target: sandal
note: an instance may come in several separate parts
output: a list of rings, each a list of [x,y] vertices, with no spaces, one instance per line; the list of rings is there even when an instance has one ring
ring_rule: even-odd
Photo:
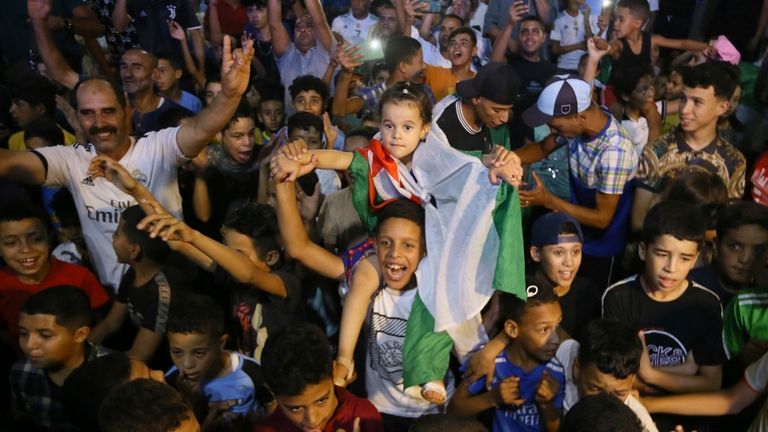
[[[447,399],[447,392],[444,383],[441,381],[431,381],[426,383],[422,386],[421,395],[424,399],[433,404],[438,405],[442,405],[446,403]]]

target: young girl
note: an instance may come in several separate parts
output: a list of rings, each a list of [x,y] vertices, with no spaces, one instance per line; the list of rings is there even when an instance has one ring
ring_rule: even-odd
[[[628,67],[623,73],[614,79],[614,89],[620,103],[621,112],[615,114],[621,121],[621,125],[626,129],[638,155],[640,157],[646,144],[655,141],[661,134],[662,118],[660,112],[662,108],[662,102],[656,102],[654,98],[655,92],[652,75],[650,67]]]
[[[430,128],[431,107],[420,85],[400,83],[385,91],[380,103],[381,126],[379,135],[372,140],[369,146],[353,154],[330,151],[306,151],[302,142],[289,143],[272,162],[272,175],[292,180],[316,167],[340,170],[349,169],[355,178],[353,196],[355,207],[364,223],[371,229],[376,225],[376,215],[372,212],[394,198],[404,198],[427,206],[430,198],[410,172],[415,149],[426,138]],[[388,284],[404,280],[404,275],[414,270],[400,262],[390,262],[379,268],[370,260],[359,260],[368,256],[372,245],[371,241],[356,250],[352,250],[345,263],[348,276],[354,271],[350,284],[350,292],[343,307],[338,357],[334,375],[338,384],[345,384],[352,377],[353,367],[351,360],[357,338],[365,317],[369,300],[379,287],[381,278],[388,280]],[[432,333],[434,322],[417,295],[414,305],[414,313],[408,323],[408,334],[415,336],[406,338],[405,351],[432,352],[429,356],[417,356],[424,365],[404,363],[405,386],[424,384],[421,395],[433,403],[444,403],[447,395],[441,380],[447,369],[451,340],[445,332]],[[518,166],[512,163],[514,156],[497,145],[492,156],[484,158],[492,180],[499,174],[509,181],[519,178]],[[431,376],[431,379],[417,378],[409,381],[409,370],[427,371],[416,376]],[[412,331],[413,326],[421,325],[425,327],[431,327],[428,332]],[[419,289],[432,282],[421,280]]]

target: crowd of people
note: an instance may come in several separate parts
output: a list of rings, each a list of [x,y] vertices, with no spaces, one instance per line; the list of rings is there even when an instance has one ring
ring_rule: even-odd
[[[768,431],[765,395],[768,384],[768,152],[745,120],[766,122],[766,110],[745,118],[739,101],[768,106],[767,0],[721,7],[704,40],[690,39],[694,2],[665,0],[458,0],[425,2],[416,0],[10,0],[0,15],[0,126],[0,365],[8,378],[0,391],[3,430],[112,431],[499,431]]]

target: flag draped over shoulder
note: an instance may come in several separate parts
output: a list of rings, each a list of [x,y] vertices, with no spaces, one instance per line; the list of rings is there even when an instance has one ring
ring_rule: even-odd
[[[492,185],[488,178],[488,170],[477,157],[454,150],[443,132],[433,120],[427,139],[417,147],[412,163],[413,174],[400,162],[387,154],[375,139],[369,147],[357,151],[350,169],[355,180],[353,202],[363,221],[371,231],[376,225],[375,212],[370,211],[391,198],[408,198],[425,206],[425,234],[428,254],[421,262],[417,271],[419,295],[435,320],[435,331],[441,331],[463,322],[479,314],[489,299],[494,289],[512,293],[525,299],[523,247],[519,198],[515,189],[507,184]],[[447,98],[435,107],[434,119],[438,118],[451,98]]]

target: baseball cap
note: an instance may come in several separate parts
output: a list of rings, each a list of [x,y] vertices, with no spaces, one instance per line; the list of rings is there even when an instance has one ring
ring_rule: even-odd
[[[512,105],[518,97],[518,91],[520,84],[520,79],[512,66],[506,63],[498,62],[491,62],[480,69],[475,77],[467,80],[460,81],[456,86],[458,94],[463,98],[469,99],[479,97],[483,97],[495,103],[503,105]]]
[[[523,121],[530,127],[536,127],[547,123],[554,118],[579,113],[588,109],[592,102],[591,86],[586,82],[572,75],[556,75],[547,85],[540,94],[536,104],[527,109],[522,115]]]
[[[572,217],[566,213],[560,212],[550,212],[538,218],[532,228],[531,244],[537,246],[542,246],[553,245],[562,243],[579,242],[583,243],[583,235],[579,223]],[[564,224],[570,222],[576,227],[576,235],[560,235],[559,232]]]

